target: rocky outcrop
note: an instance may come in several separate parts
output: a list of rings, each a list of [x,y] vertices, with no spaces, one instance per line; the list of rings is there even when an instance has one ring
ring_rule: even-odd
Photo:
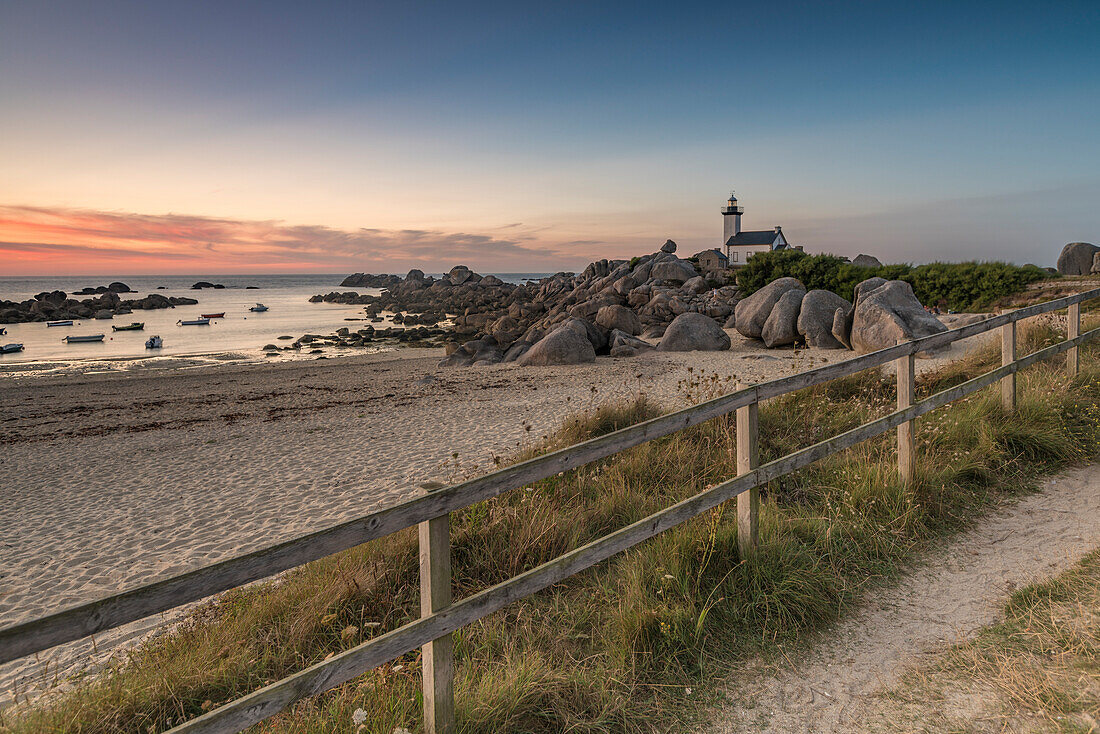
[[[340,284],[341,287],[354,287],[387,288],[402,282],[399,276],[386,274],[376,275],[365,273],[355,273],[345,278]],[[410,275],[413,273],[420,273],[420,277],[423,278],[423,273],[418,270],[410,271]]]
[[[130,313],[135,310],[166,308],[178,305],[192,305],[198,302],[194,299],[178,297],[167,298],[159,294],[152,294],[141,299],[121,300],[116,292],[105,290],[99,297],[80,300],[70,299],[64,291],[55,291],[39,293],[32,299],[20,302],[0,301],[0,323],[40,322],[50,320],[107,319],[117,315]]]
[[[932,315],[926,312],[914,294],[910,285],[902,281],[888,281],[872,290],[857,288],[858,296],[854,310],[851,331],[851,346],[857,353],[866,353],[892,346],[899,341],[915,339],[946,331],[946,327]]]
[[[683,313],[669,324],[657,348],[660,351],[717,351],[728,350],[731,344],[729,336],[725,333],[714,319],[699,313]]]
[[[736,304],[735,315],[736,328],[738,332],[747,337],[757,339],[761,338],[764,326],[774,306],[787,291],[797,291],[804,295],[806,288],[795,278],[785,277],[774,280],[747,297],[741,300]]]
[[[1057,272],[1063,275],[1087,275],[1092,272],[1093,264],[1096,253],[1100,252],[1100,248],[1089,243],[1075,242],[1064,246],[1057,260]]]
[[[102,294],[107,292],[120,293],[130,293],[135,292],[126,284],[121,282],[115,281],[106,286],[86,287],[78,291],[74,292],[74,295],[91,295]]]
[[[197,290],[210,288],[213,289],[223,289],[225,288],[224,284],[217,284],[205,281],[201,281],[194,283],[191,287],[191,289],[195,289]]]
[[[828,349],[839,349],[847,347],[847,343],[837,338],[833,332],[839,314],[843,324],[850,316],[853,305],[840,296],[829,291],[816,289],[806,293],[802,300],[797,320],[797,330],[807,346]],[[850,326],[842,328],[845,339],[849,338]]]
[[[642,333],[642,324],[636,313],[629,308],[621,305],[613,304],[599,308],[595,320],[596,324],[608,330],[617,330],[632,336]]]

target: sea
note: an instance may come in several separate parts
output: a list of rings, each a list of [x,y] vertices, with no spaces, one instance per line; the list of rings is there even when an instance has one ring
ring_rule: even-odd
[[[0,344],[23,343],[24,351],[0,355],[0,374],[5,365],[58,362],[70,363],[233,354],[250,358],[263,358],[262,347],[272,343],[286,345],[288,341],[278,341],[279,336],[299,337],[305,334],[330,334],[344,325],[354,330],[364,318],[363,306],[308,302],[311,296],[336,291],[354,291],[364,294],[380,294],[379,289],[340,287],[347,274],[163,275],[55,277],[0,277],[0,300],[22,301],[44,291],[62,290],[79,300],[93,297],[71,295],[76,291],[120,280],[136,292],[119,296],[123,299],[137,299],[153,293],[194,298],[199,304],[159,310],[139,310],[107,320],[80,320],[70,327],[48,327],[43,322],[0,325],[8,332],[0,338]],[[506,282],[519,283],[544,277],[548,273],[492,273]],[[225,318],[213,319],[208,326],[181,326],[176,322],[199,318],[201,314],[225,312]],[[105,334],[103,342],[69,344],[64,341],[66,335],[90,335]],[[135,321],[145,322],[144,330],[115,332],[111,325],[125,325]],[[164,346],[156,350],[147,350],[144,343],[152,335],[160,335]],[[221,284],[226,288],[193,290],[190,286],[200,281]],[[329,356],[364,353],[360,350],[329,350]],[[248,310],[259,302],[269,307],[261,314]],[[382,314],[386,321],[375,328],[391,325],[387,314]],[[286,351],[279,358],[296,356]],[[373,351],[396,348],[380,346]]]

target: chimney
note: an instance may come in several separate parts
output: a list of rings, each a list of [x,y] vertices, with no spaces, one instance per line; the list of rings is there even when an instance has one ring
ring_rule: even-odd
[[[775,232],[777,233],[781,233],[781,226],[775,226]]]

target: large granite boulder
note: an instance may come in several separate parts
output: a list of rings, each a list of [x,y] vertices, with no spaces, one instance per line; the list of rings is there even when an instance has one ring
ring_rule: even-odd
[[[861,295],[871,292],[888,282],[886,279],[876,276],[865,280],[855,286],[854,291],[853,306],[858,304]]]
[[[668,239],[662,246],[659,251],[670,254],[675,253],[677,246],[675,242],[670,239]]]
[[[796,278],[784,277],[773,281],[737,303],[734,311],[737,330],[744,336],[757,339],[761,338],[764,325],[770,315],[772,309],[782,296],[788,291],[797,290],[804,295],[806,289]]]
[[[636,335],[642,333],[642,324],[636,313],[627,307],[619,305],[609,305],[599,308],[595,318],[596,324],[608,330],[617,330],[632,335]]]
[[[656,263],[651,267],[650,274],[650,278],[680,284],[687,282],[693,278],[697,277],[697,273],[694,268],[689,262],[675,258],[665,261]]]
[[[1093,264],[1091,270],[1091,274],[1095,274],[1100,273],[1100,252],[1098,252],[1094,255]]]
[[[577,364],[594,361],[596,356],[592,343],[585,335],[583,329],[565,323],[548,334],[528,349],[515,362],[521,366],[544,366]]]
[[[796,289],[792,289],[783,293],[772,309],[761,331],[761,338],[768,348],[790,345],[798,341],[799,335],[797,328],[797,324],[804,292]]]
[[[1064,246],[1057,260],[1057,271],[1063,275],[1087,275],[1091,273],[1095,254],[1100,252],[1100,248],[1089,243],[1075,242]]]
[[[803,298],[797,320],[797,331],[803,338],[807,346],[828,349],[840,349],[846,347],[846,343],[833,336],[833,329],[838,310],[847,315],[852,309],[852,304],[840,296],[830,291],[817,289],[809,291]],[[846,340],[851,338],[846,335]]]
[[[712,318],[699,313],[687,312],[678,316],[669,324],[657,348],[660,351],[721,351],[730,349],[730,338]]]
[[[629,357],[634,356],[644,351],[648,351],[653,349],[652,345],[628,333],[618,330],[612,330],[609,334],[610,356],[615,357]]]
[[[893,345],[902,340],[913,340],[948,330],[938,319],[926,312],[914,294],[910,285],[902,281],[889,281],[873,290],[861,294],[854,309],[850,343],[857,353],[873,352]]]

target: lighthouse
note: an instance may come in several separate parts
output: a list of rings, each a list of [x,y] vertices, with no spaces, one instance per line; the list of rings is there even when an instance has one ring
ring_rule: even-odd
[[[723,243],[727,243],[731,237],[737,237],[741,232],[741,216],[743,213],[743,209],[739,204],[732,190],[725,207],[722,210],[724,226]]]

